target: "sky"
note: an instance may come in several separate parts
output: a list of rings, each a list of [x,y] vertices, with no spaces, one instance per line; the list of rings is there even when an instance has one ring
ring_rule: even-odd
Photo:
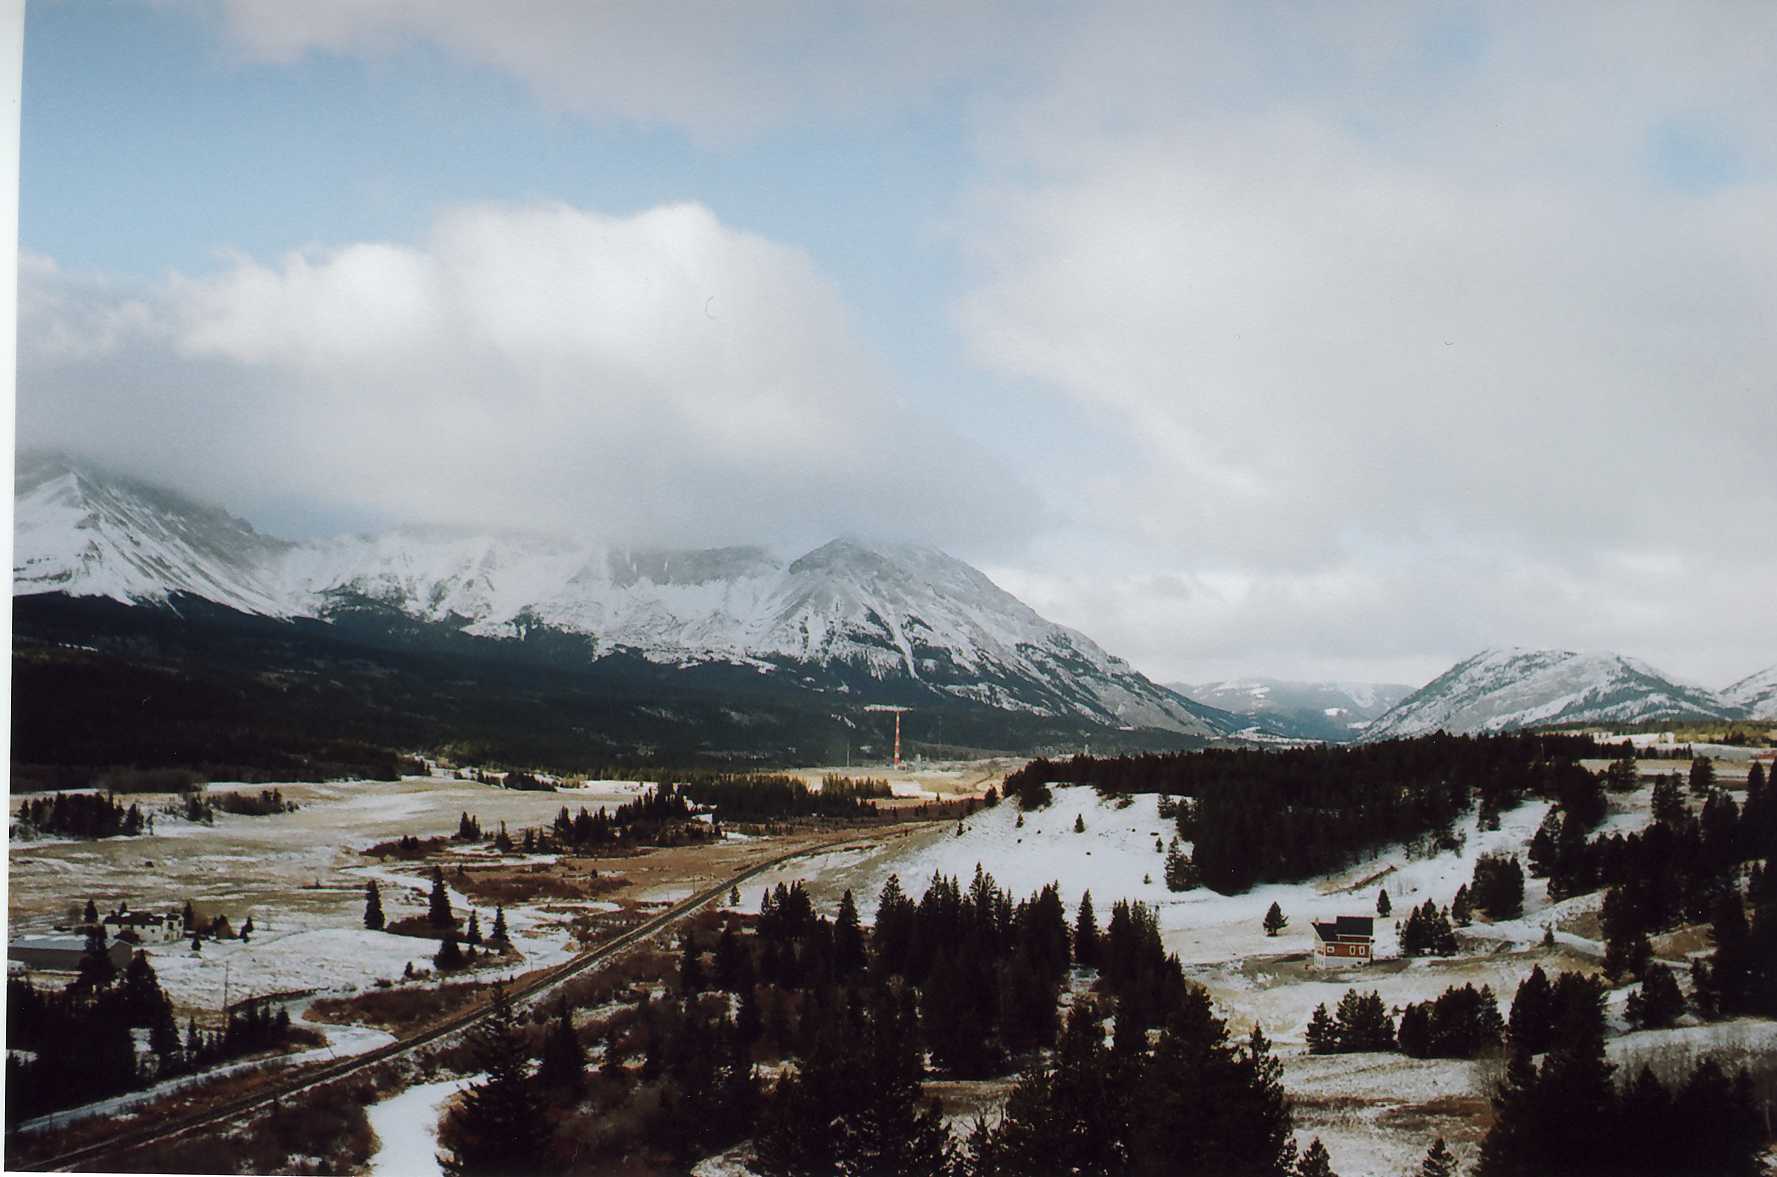
[[[650,546],[766,542],[789,554],[840,533],[934,543],[1163,682],[1255,676],[1420,683],[1483,646],[1615,649],[1716,688],[1777,661],[1777,185],[1777,8],[1762,4],[852,4],[397,0],[34,2],[27,11],[20,176],[19,446],[64,448],[182,488],[291,539],[409,522],[567,531]]]

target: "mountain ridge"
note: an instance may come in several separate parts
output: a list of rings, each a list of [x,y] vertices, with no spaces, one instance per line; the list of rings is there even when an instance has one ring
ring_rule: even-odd
[[[811,689],[849,695],[875,682],[904,681],[959,699],[1041,715],[1072,716],[1113,727],[1148,727],[1201,737],[1222,736],[1236,726],[1231,718],[1159,686],[1076,630],[1048,621],[971,566],[927,545],[878,543],[844,535],[787,561],[757,545],[704,549],[626,548],[576,538],[520,533],[489,534],[416,527],[298,542],[266,536],[226,511],[62,455],[22,455],[15,476],[15,597],[43,593],[106,597],[129,605],[167,605],[183,593],[264,618],[333,618],[376,608],[480,637],[521,640],[538,629],[585,636],[595,658],[624,652],[666,666],[720,661],[770,674],[801,675]]]
[[[1416,689],[1406,684],[1301,681],[1256,677],[1191,684],[1167,683],[1171,689],[1205,705],[1249,717],[1276,734],[1341,743],[1356,739],[1375,719]]]
[[[1515,647],[1488,648],[1464,659],[1389,709],[1363,732],[1364,741],[1425,734],[1439,730],[1462,734],[1577,723],[1621,724],[1684,718],[1741,719],[1743,712],[1708,689],[1683,683],[1640,660],[1613,653]]]

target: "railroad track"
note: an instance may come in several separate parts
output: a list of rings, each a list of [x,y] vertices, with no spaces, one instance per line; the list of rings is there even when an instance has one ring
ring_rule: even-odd
[[[22,1164],[6,1157],[7,1170],[38,1171],[65,1170],[241,1117],[284,1098],[317,1087],[461,1033],[490,1012],[487,1004],[454,1015],[425,1031],[338,1062],[324,1064],[259,1092],[153,1125],[133,1129],[55,1156]],[[647,940],[749,880],[796,859],[833,850],[860,841],[859,834],[812,845],[762,862],[698,893],[591,950],[507,988],[510,999],[515,1007]]]

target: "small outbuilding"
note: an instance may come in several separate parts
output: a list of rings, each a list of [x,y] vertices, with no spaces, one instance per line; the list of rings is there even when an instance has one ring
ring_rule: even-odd
[[[86,950],[86,938],[73,936],[26,936],[15,939],[8,944],[8,963],[16,962],[27,968],[53,971],[78,972]],[[121,940],[110,940],[104,948],[116,968],[123,969],[130,963],[134,950],[130,944]]]
[[[1340,916],[1330,922],[1315,921],[1311,924],[1316,937],[1315,958],[1319,963],[1338,966],[1369,963],[1373,958],[1374,929],[1372,916]]]

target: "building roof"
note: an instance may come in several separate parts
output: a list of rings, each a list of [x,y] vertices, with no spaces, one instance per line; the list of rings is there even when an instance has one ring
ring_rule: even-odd
[[[12,940],[9,945],[10,949],[62,950],[67,951],[84,952],[86,947],[86,939],[82,937],[66,936],[22,936]]]
[[[1373,916],[1340,916],[1331,922],[1313,922],[1312,926],[1316,934],[1322,941],[1329,942],[1359,939],[1367,940],[1373,938]]]

